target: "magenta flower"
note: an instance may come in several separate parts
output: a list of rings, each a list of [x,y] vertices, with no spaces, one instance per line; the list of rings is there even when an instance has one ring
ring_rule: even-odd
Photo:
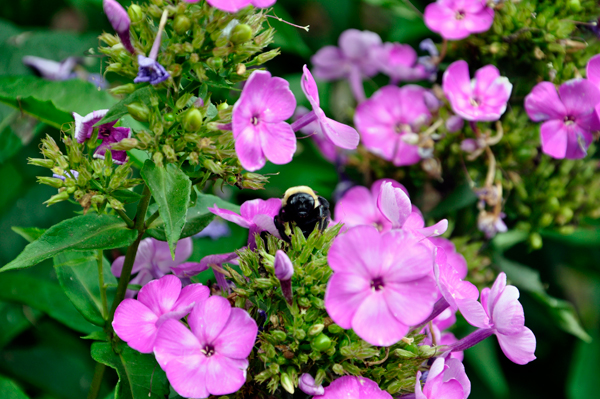
[[[409,143],[407,139],[416,134],[421,126],[429,122],[431,114],[424,101],[424,89],[418,86],[408,85],[401,88],[393,86],[386,86],[377,91],[372,97],[360,104],[357,108],[354,119],[357,128],[361,135],[362,143],[369,151],[398,166],[403,166],[415,164],[421,160],[417,145]]]
[[[340,36],[338,41],[339,47],[331,46],[322,47],[311,59],[313,65],[316,78],[327,81],[341,79],[348,79],[354,95],[358,102],[365,101],[365,95],[362,83],[363,78],[375,76],[378,71],[378,67],[374,61],[374,52],[381,44],[381,38],[375,33],[368,31],[361,31],[354,29],[350,29],[343,32]]]
[[[454,112],[459,116],[468,121],[497,121],[505,111],[512,89],[512,85],[506,77],[501,77],[497,68],[492,65],[488,65],[476,71],[474,80],[470,79],[467,61],[460,60],[451,64],[443,75],[443,90],[451,105]]]
[[[192,255],[192,238],[186,238],[179,241],[175,253],[175,260],[173,260],[167,243],[153,238],[146,238],[141,241],[136,256],[131,273],[136,275],[129,283],[143,286],[153,279],[160,278],[173,271],[175,267],[184,262]],[[116,277],[120,277],[122,270],[125,257],[121,256],[116,258],[111,267],[112,272]],[[127,297],[131,298],[135,296],[135,291],[127,290]]]
[[[544,121],[540,129],[542,151],[555,158],[579,159],[585,157],[589,146],[593,138],[592,132],[600,129],[600,122],[594,108],[600,103],[600,90],[592,81],[583,79],[574,79],[561,84],[558,95],[554,85],[549,82],[539,82],[525,98],[525,108],[530,118],[535,122]],[[592,73],[588,72],[588,76],[592,75],[592,80],[595,79],[592,65]]]
[[[415,50],[409,45],[397,43],[385,43],[374,51],[374,58],[380,71],[389,76],[391,80],[390,84],[395,85],[401,82],[429,79],[436,76],[436,68],[424,63],[419,59]]]
[[[458,359],[446,359],[439,357],[433,363],[428,373],[425,385],[421,388],[421,372],[418,370],[415,387],[415,399],[439,399],[443,398],[452,399],[465,399],[469,396],[471,389],[471,384],[465,372],[463,364]]]
[[[217,9],[228,12],[234,13],[250,5],[259,8],[267,8],[275,4],[276,0],[207,0],[208,4]],[[186,2],[191,3],[196,3],[200,0],[185,0]]]
[[[179,395],[189,398],[206,398],[212,395],[227,395],[240,389],[246,380],[246,370],[249,364],[247,358],[253,348],[258,330],[257,324],[244,309],[232,308],[228,300],[220,296],[213,296],[196,304],[187,319],[191,331],[178,321],[168,319],[160,329],[154,345],[154,353],[159,364],[166,373],[169,381]]]
[[[466,38],[472,33],[481,33],[489,30],[492,25],[494,17],[494,10],[488,6],[486,0],[437,0],[437,2],[429,4],[425,9],[424,14],[424,21],[428,28],[435,32],[440,34],[444,39],[451,40],[458,40]]]
[[[303,391],[306,395],[324,395],[325,391],[322,385],[315,385],[315,379],[309,373],[305,373],[300,376],[298,384],[299,389]]]
[[[436,255],[434,266],[433,265],[435,279],[439,290],[445,300],[453,311],[460,309],[462,310],[463,303],[471,301],[476,301],[479,296],[479,290],[472,283],[463,280],[466,274],[463,270],[459,271],[455,269],[453,263],[457,261],[453,256],[452,262],[448,262],[448,258],[443,247],[436,247],[435,251]],[[461,267],[463,264],[458,263]]]
[[[117,306],[112,324],[116,334],[132,348],[142,353],[151,353],[160,327],[169,319],[179,320],[187,315],[192,309],[194,305],[207,299],[210,293],[209,288],[201,284],[192,284],[182,288],[182,283],[178,278],[172,275],[168,275],[156,280],[151,281],[140,290],[137,300],[133,299],[125,299]]]
[[[314,396],[313,399],[350,399],[392,399],[392,396],[387,392],[380,389],[377,383],[365,377],[343,376],[333,381],[329,386],[324,389],[324,394],[318,396]]]
[[[253,171],[260,169],[265,165],[266,158],[274,164],[285,164],[290,162],[296,149],[296,138],[290,125],[284,121],[292,116],[296,105],[296,101],[290,89],[287,81],[278,77],[271,77],[271,73],[264,71],[254,71],[248,80],[239,99],[234,105],[232,113],[232,126],[236,152],[242,165],[246,170]]]
[[[308,113],[292,124],[292,129],[296,131],[315,121],[319,124],[320,130],[332,143],[341,148],[348,149],[355,149],[358,145],[360,138],[358,132],[353,128],[326,117],[324,112],[320,107],[319,95],[316,83],[312,75],[305,64],[303,70],[304,72],[301,81],[301,87],[314,110]]]
[[[115,0],[103,0],[103,9],[111,25],[121,40],[123,47],[131,53],[135,55],[135,50],[130,40],[130,35],[129,31],[131,22],[126,10]]]
[[[94,158],[104,159],[106,151],[110,149],[112,145],[131,137],[131,129],[124,127],[114,127],[117,121],[113,121],[98,126],[98,139],[103,141],[96,149],[94,153]],[[81,116],[73,111],[73,115],[75,122],[75,127],[74,136],[78,143],[82,143],[91,138],[95,124],[101,120],[107,114],[108,108],[103,110],[93,111],[85,116]],[[122,164],[126,163],[128,159],[126,151],[111,150],[112,159],[115,164]]]
[[[464,300],[460,308],[461,313],[468,322],[479,329],[459,341],[450,347],[452,352],[461,351],[473,346],[491,335],[495,334],[503,352],[513,362],[519,364],[525,364],[535,359],[536,338],[530,329],[524,326],[524,314],[522,306],[518,300],[519,296],[519,291],[516,287],[506,284],[506,273],[500,273],[491,289],[485,287],[481,293],[481,304],[475,300]]]
[[[328,139],[322,131],[318,122],[315,120],[299,128],[300,132],[310,137],[325,159],[332,163],[340,162],[344,163],[344,158],[340,153],[335,145],[332,141]],[[303,106],[298,106],[294,115],[294,121],[299,122],[303,117],[311,112]]]
[[[446,257],[447,266],[448,265],[456,271],[459,278],[463,279],[467,276],[468,270],[467,263],[463,255],[456,251],[456,248],[453,242],[443,237],[430,237],[429,240],[435,246],[443,249]]]
[[[437,292],[433,279],[429,276],[433,262],[433,253],[417,236],[402,230],[394,230],[381,234],[376,228],[369,226],[357,226],[336,238],[328,254],[329,265],[335,271],[328,283],[325,295],[325,306],[328,313],[335,323],[346,329],[352,328],[358,336],[373,345],[388,346],[398,342],[408,331],[410,326],[418,325],[432,312]]]

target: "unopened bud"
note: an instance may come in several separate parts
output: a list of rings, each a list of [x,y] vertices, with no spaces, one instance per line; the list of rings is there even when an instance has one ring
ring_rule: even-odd
[[[319,323],[314,325],[309,329],[308,334],[310,336],[316,335],[321,333],[322,332],[324,328],[324,324]]]
[[[210,159],[205,159],[203,163],[203,166],[210,171],[215,174],[222,174],[223,170],[221,166],[212,160]]]
[[[135,24],[142,21],[144,17],[143,11],[141,7],[140,6],[136,4],[131,4],[133,5],[130,5],[127,11],[127,13],[129,16],[132,22]]]
[[[456,115],[453,115],[446,120],[445,125],[449,133],[454,133],[459,131],[463,129],[464,124],[464,120],[460,117]]]
[[[178,15],[175,19],[173,25],[173,27],[176,33],[180,35],[184,35],[191,27],[191,22],[189,18],[187,16],[183,15]]]
[[[436,349],[428,345],[422,345],[420,346],[419,347],[419,355],[422,357],[431,357],[435,355],[436,351]]]
[[[411,359],[416,357],[416,354],[410,351],[404,349],[398,348],[392,352],[395,356],[400,358],[403,359]]]
[[[141,102],[133,102],[125,105],[129,113],[132,117],[138,121],[143,122],[148,121],[149,117],[150,111],[147,105]]]
[[[112,150],[121,151],[128,151],[137,147],[139,143],[137,139],[133,138],[126,138],[121,140],[121,141],[117,143],[112,145],[111,148]]]
[[[155,152],[153,156],[153,161],[158,167],[162,167],[163,165],[163,161],[164,157],[162,153],[160,152]]]
[[[345,374],[343,366],[342,366],[339,364],[334,364],[332,368],[333,372],[339,375],[341,375]]]
[[[256,58],[259,65],[267,62],[274,58],[280,54],[280,50],[279,49],[275,49],[258,55]]]
[[[271,335],[279,342],[282,342],[286,340],[287,335],[284,331],[278,330],[273,330],[275,331],[271,331]]]
[[[216,71],[222,68],[223,64],[223,59],[220,57],[210,57],[206,62],[208,66],[212,69]]]
[[[251,40],[253,34],[252,29],[249,25],[245,24],[237,24],[233,29],[231,33],[230,40],[235,44],[239,44],[244,43]]]
[[[111,94],[116,95],[123,95],[130,94],[134,91],[135,91],[136,86],[132,83],[127,83],[129,84],[120,85],[108,90]]]
[[[166,144],[162,146],[162,151],[168,160],[172,162],[176,162],[177,160],[175,152],[171,146],[167,144]]]
[[[57,188],[63,187],[64,183],[62,179],[51,177],[42,176],[38,176],[38,183],[48,185],[52,187]]]
[[[284,389],[291,394],[294,394],[295,389],[294,388],[294,384],[292,378],[287,373],[283,372],[280,378],[281,384]]]
[[[67,200],[69,198],[69,194],[67,191],[63,191],[51,197],[46,201],[43,203],[48,205],[47,206],[53,205],[53,204]]]
[[[54,161],[49,159],[29,158],[28,159],[28,164],[43,167],[50,169],[54,167]]]
[[[195,108],[193,108],[187,111],[183,119],[183,125],[186,131],[193,132],[198,131],[202,125],[203,121],[203,117],[201,111]]]

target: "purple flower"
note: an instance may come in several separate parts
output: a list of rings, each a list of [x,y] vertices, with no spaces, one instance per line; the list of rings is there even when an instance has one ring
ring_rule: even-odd
[[[59,81],[67,80],[76,77],[76,75],[73,71],[73,69],[77,64],[79,60],[75,57],[69,57],[60,62],[55,61],[35,56],[25,56],[22,60],[24,64],[33,69],[35,73],[48,80]]]
[[[465,399],[469,396],[471,388],[470,382],[465,372],[464,367],[460,360],[451,358],[446,360],[440,356],[433,363],[428,373],[426,382],[423,388],[421,388],[421,371],[417,372],[415,388],[415,399]]]
[[[388,346],[398,342],[408,331],[410,326],[416,325],[424,320],[432,311],[437,292],[434,282],[430,275],[434,258],[432,252],[417,236],[402,230],[394,230],[381,234],[376,228],[369,226],[357,226],[336,238],[328,254],[328,262],[334,273],[328,283],[325,295],[325,306],[328,313],[335,323],[346,329],[352,328],[358,336],[373,345]]]
[[[59,174],[53,173],[53,177],[61,180],[66,181],[67,178],[72,178],[76,180],[77,180],[78,176],[79,176],[79,172],[75,170],[70,170],[70,174],[65,174],[63,170],[63,174]]]
[[[592,132],[600,129],[600,122],[594,108],[600,103],[600,90],[592,81],[583,79],[573,79],[562,84],[559,89],[559,95],[553,83],[547,82],[541,82],[534,87],[531,93],[525,97],[525,109],[530,118],[535,122],[544,121],[540,129],[542,148],[543,152],[555,158],[577,159],[585,157],[589,146],[593,138]],[[592,65],[591,74],[588,70],[588,75],[595,79]]]
[[[454,133],[459,131],[463,129],[464,125],[464,120],[460,117],[456,115],[452,115],[446,120],[445,125],[449,133]]]
[[[176,266],[172,266],[171,269],[176,276],[182,279],[188,279],[208,269],[209,267],[212,268],[215,279],[220,289],[229,293],[231,289],[231,285],[225,278],[225,272],[222,267],[222,263],[238,264],[238,255],[234,252],[229,253],[214,255],[210,255],[203,257],[199,263],[195,262],[190,262],[182,263]]]
[[[155,343],[154,350],[158,363],[166,373],[169,381],[179,395],[190,398],[206,398],[211,395],[227,395],[240,389],[246,381],[246,370],[249,364],[247,358],[253,348],[258,330],[257,324],[244,309],[232,308],[228,300],[219,296],[213,296],[196,304],[187,319],[191,331],[178,321],[168,319],[160,329]]]
[[[116,334],[132,348],[142,353],[152,353],[159,328],[169,319],[179,320],[187,315],[192,309],[194,304],[206,300],[209,296],[209,288],[200,284],[192,284],[183,288],[180,280],[176,276],[168,275],[157,280],[153,280],[140,289],[137,299],[125,299],[117,306],[112,324]]]
[[[437,2],[430,4],[425,8],[424,15],[424,21],[428,28],[435,32],[440,34],[444,39],[451,40],[458,40],[466,38],[472,33],[479,33],[487,31],[492,25],[494,17],[494,10],[488,6],[486,0],[437,0]]]
[[[318,122],[315,120],[299,128],[300,132],[310,137],[325,159],[326,159],[332,163],[338,162],[338,158],[343,158],[339,152],[338,149],[332,141],[328,139],[322,131]],[[294,121],[300,121],[302,117],[312,112],[302,106],[298,106],[294,115]]]
[[[453,257],[450,263],[443,247],[436,247],[436,254],[434,266],[433,265],[435,279],[440,292],[452,310],[462,309],[462,303],[466,301],[471,301],[476,300],[479,296],[479,290],[471,283],[463,280],[466,274],[463,270],[456,270],[453,263],[457,260]],[[457,265],[463,266],[462,262]]]
[[[456,251],[456,248],[452,241],[442,237],[430,237],[429,240],[432,244],[439,248],[443,249],[446,257],[446,261],[447,265],[451,267],[456,271],[459,278],[463,279],[467,276],[468,270],[467,263],[463,255]]]
[[[129,31],[131,22],[126,10],[115,0],[103,0],[103,9],[109,21],[113,28],[117,33],[124,47],[133,54],[135,54],[135,50],[130,40],[130,35]]]
[[[479,214],[477,223],[478,229],[484,233],[487,239],[491,239],[498,233],[502,233],[507,231],[507,227],[502,219],[506,216],[503,212],[489,212],[482,210]]]
[[[451,105],[454,112],[465,120],[472,121],[497,121],[505,111],[512,89],[512,85],[506,77],[501,77],[497,68],[492,65],[488,65],[476,71],[474,80],[470,79],[467,61],[460,60],[451,64],[443,75],[443,90]]]
[[[266,158],[274,164],[285,164],[290,162],[296,149],[296,138],[290,125],[284,121],[293,115],[296,103],[287,81],[278,77],[271,77],[271,73],[264,71],[254,71],[246,83],[239,99],[234,105],[232,113],[232,126],[236,152],[243,167],[249,171],[256,171],[265,165]]]
[[[410,136],[414,136],[420,127],[429,122],[431,115],[424,101],[424,89],[418,86],[408,85],[401,88],[393,86],[386,86],[377,91],[372,97],[360,104],[357,108],[354,119],[357,128],[361,135],[362,143],[369,151],[398,166],[403,166],[415,164],[421,160],[417,145],[409,143],[406,139]]]
[[[348,79],[352,88],[354,95],[358,102],[364,101],[365,97],[362,81],[364,77],[371,77],[377,74],[378,70],[378,66],[374,61],[374,50],[378,48],[381,44],[381,38],[375,33],[368,31],[361,31],[354,29],[350,29],[345,31],[340,35],[338,43],[340,47],[330,46],[323,47],[310,59],[314,67],[314,72],[317,79],[326,80]]]
[[[535,359],[534,355],[536,344],[535,336],[530,329],[524,326],[524,314],[522,306],[518,300],[519,296],[519,291],[516,287],[506,284],[506,273],[500,273],[491,289],[485,287],[481,292],[481,304],[475,300],[465,300],[460,308],[462,314],[469,323],[479,329],[451,346],[451,351],[463,351],[491,335],[495,334],[504,353],[512,362],[519,364],[525,364]]]
[[[316,386],[314,378],[309,373],[305,373],[300,376],[298,386],[305,394],[310,395],[323,395],[325,391],[322,385]]]
[[[395,85],[399,82],[413,81],[429,79],[437,73],[434,67],[433,71],[428,65],[421,63],[415,50],[409,45],[397,43],[385,43],[380,47],[376,49],[374,55],[375,62],[377,63],[379,70],[387,75],[391,78],[391,84]]]
[[[192,237],[197,238],[209,237],[213,240],[216,240],[220,238],[229,236],[231,235],[231,231],[225,222],[221,218],[216,218],[211,222],[201,231]]]
[[[160,49],[161,39],[162,33],[167,20],[168,14],[166,10],[165,10],[162,15],[154,42],[148,57],[138,53],[138,64],[139,68],[137,77],[134,79],[134,83],[148,82],[153,85],[156,85],[168,79],[170,75],[161,64],[157,61],[158,53]]]
[[[314,111],[308,113],[292,124],[292,130],[296,131],[313,122],[317,121],[321,131],[332,143],[341,148],[348,149],[355,149],[358,145],[360,138],[358,132],[353,128],[326,117],[324,112],[320,107],[319,95],[316,83],[312,75],[305,64],[303,70],[304,72],[301,81],[301,86]]]
[[[281,250],[277,250],[274,261],[274,268],[275,276],[279,279],[283,295],[287,302],[291,305],[293,302],[293,295],[291,283],[291,279],[294,273],[294,267],[291,261],[288,256],[285,252]]]
[[[144,285],[154,279],[160,278],[174,270],[175,266],[179,265],[189,258],[192,253],[192,238],[186,238],[179,241],[175,253],[175,260],[172,259],[168,243],[151,238],[147,238],[141,241],[134,262],[131,274],[137,274],[130,282],[130,284]],[[120,255],[113,263],[111,267],[112,272],[116,277],[120,277],[122,270],[125,257]],[[134,291],[128,290],[126,296],[130,298],[136,295]]]
[[[96,149],[94,153],[94,158],[99,158],[104,159],[106,151],[110,149],[112,145],[117,143],[124,139],[131,137],[131,129],[124,127],[115,127],[116,121],[98,125],[98,139],[103,141]],[[83,117],[73,111],[73,116],[75,120],[75,127],[74,136],[78,143],[82,143],[91,138],[95,124],[101,120],[107,114],[108,108],[103,110],[94,111]],[[122,164],[126,163],[128,159],[126,151],[111,150],[113,162],[117,164]]]
[[[227,12],[234,13],[250,5],[259,8],[267,8],[275,4],[276,0],[207,0],[208,4],[216,8]],[[186,2],[191,3],[196,3],[200,0],[185,0]]]
[[[343,376],[333,381],[329,386],[324,389],[324,394],[318,396],[314,396],[313,399],[350,399],[392,399],[392,396],[387,392],[380,389],[377,383],[365,377]]]

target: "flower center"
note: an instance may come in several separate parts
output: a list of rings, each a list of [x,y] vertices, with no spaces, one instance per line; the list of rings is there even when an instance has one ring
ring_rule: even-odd
[[[469,101],[472,106],[476,107],[480,106],[481,102],[477,97],[471,97]]]
[[[461,20],[465,18],[466,14],[463,10],[458,10],[455,15],[455,19],[457,20]]]
[[[380,277],[376,278],[371,281],[371,289],[374,291],[379,291],[383,289],[384,287],[383,279]]]
[[[259,121],[259,120],[258,116],[253,116],[251,119],[251,123],[254,125],[258,125]]]
[[[100,127],[98,130],[98,137],[101,138],[107,138],[110,136],[111,130],[110,128],[104,127]]]
[[[214,347],[211,345],[207,344],[201,351],[206,357],[211,357],[213,354],[214,356],[215,351]]]
[[[572,116],[566,116],[564,119],[565,126],[566,125],[570,125],[575,123],[575,118]]]
[[[411,132],[411,129],[410,125],[401,123],[399,123],[395,125],[394,129],[396,133],[400,134],[408,132]]]

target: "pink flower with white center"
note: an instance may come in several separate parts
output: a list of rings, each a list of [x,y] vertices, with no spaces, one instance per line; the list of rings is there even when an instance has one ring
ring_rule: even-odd
[[[497,121],[505,111],[512,89],[512,85],[506,77],[502,77],[496,67],[492,65],[485,66],[476,71],[474,79],[470,79],[467,61],[460,60],[451,64],[443,75],[443,90],[451,105],[454,112],[459,116],[468,121]]]
[[[168,380],[179,395],[189,398],[206,398],[212,395],[226,395],[238,391],[246,381],[246,370],[249,364],[247,358],[252,350],[258,333],[258,328],[256,323],[244,309],[232,308],[228,300],[220,296],[213,296],[196,304],[187,319],[191,331],[178,321],[168,319],[160,329],[154,345],[154,353],[159,364],[166,373]]]
[[[118,143],[124,139],[131,137],[131,129],[124,127],[115,127],[116,121],[105,123],[97,127],[98,131],[98,139],[103,141],[96,149],[94,153],[94,158],[104,159],[106,151],[110,149],[112,145]],[[84,116],[78,114],[73,112],[75,123],[74,137],[78,143],[82,143],[91,138],[95,124],[102,120],[108,111],[107,109],[92,112]],[[111,150],[112,159],[115,164],[122,164],[126,163],[128,159],[126,151],[121,151]]]
[[[595,78],[595,72],[592,61],[592,69],[588,64],[588,79],[591,75],[591,80],[581,79],[575,79],[567,81],[560,86],[558,92],[553,84],[549,82],[539,82],[525,98],[525,108],[531,120],[537,122],[544,121],[540,128],[542,151],[555,158],[579,159],[585,157],[589,146],[593,139],[592,132],[600,130],[600,121],[596,111],[597,107],[600,103],[600,89],[592,82]]]
[[[488,6],[486,0],[437,0],[437,2],[429,4],[425,9],[424,14],[424,20],[427,27],[433,31],[440,34],[444,39],[451,40],[458,40],[466,38],[472,33],[481,33],[489,30],[492,25],[494,17],[494,10]]]
[[[125,299],[117,306],[112,324],[116,334],[132,348],[142,353],[152,353],[159,329],[168,319],[179,320],[187,315],[192,309],[194,305],[207,299],[210,293],[209,288],[201,284],[190,284],[182,289],[182,283],[178,278],[172,275],[168,275],[156,280],[151,281],[140,290],[137,300],[133,299]]]
[[[160,278],[173,271],[175,267],[183,263],[191,256],[193,247],[192,238],[186,238],[178,241],[174,260],[172,259],[168,244],[166,242],[157,240],[153,238],[146,238],[141,241],[134,262],[131,274],[137,274],[129,283],[143,286],[153,279]],[[111,270],[116,277],[120,277],[124,262],[125,256],[120,256],[112,263]],[[131,290],[127,290],[127,297],[132,299],[135,295],[135,291]]]
[[[311,123],[316,121],[320,128],[321,133],[329,140],[338,147],[346,149],[355,149],[358,145],[360,138],[358,132],[353,128],[326,117],[325,113],[320,107],[320,103],[317,85],[312,75],[305,64],[303,70],[304,72],[301,81],[301,87],[314,110],[306,114],[292,124],[292,129],[296,131]]]
[[[243,167],[249,171],[255,171],[263,167],[267,159],[275,164],[285,164],[290,162],[296,149],[296,138],[290,125],[284,121],[293,115],[296,105],[296,101],[287,81],[278,77],[271,77],[271,73],[264,71],[254,71],[247,81],[240,97],[233,107],[232,116],[232,127],[236,152]]]
[[[378,90],[372,97],[360,104],[357,108],[354,119],[357,128],[361,135],[362,143],[369,151],[398,166],[403,166],[415,164],[421,160],[417,145],[411,143],[419,128],[430,121],[431,114],[424,100],[425,89],[414,85],[408,85],[401,88],[394,86],[386,86]]]
[[[429,276],[433,262],[433,252],[417,236],[402,230],[393,230],[382,234],[373,226],[357,226],[336,238],[328,254],[328,262],[334,273],[329,280],[325,295],[325,306],[328,313],[335,323],[346,329],[352,328],[357,335],[372,345],[381,346],[389,346],[399,341],[409,330],[409,326],[417,325],[431,314],[437,294],[434,280]]]
[[[409,45],[397,43],[385,43],[375,50],[374,57],[380,71],[389,76],[391,80],[390,84],[394,85],[400,82],[424,80],[436,76],[436,68],[432,68],[420,61],[415,50]]]
[[[347,376],[336,378],[330,385],[324,389],[324,394],[318,396],[314,396],[313,399],[388,399],[392,399],[392,396],[387,392],[379,388],[377,383],[365,377]]]
[[[252,5],[257,8],[267,8],[275,4],[276,0],[207,0],[208,4],[220,10],[232,13],[234,13],[250,5]],[[196,3],[200,0],[185,0],[186,2],[191,3]]]
[[[446,360],[440,356],[434,362],[428,372],[426,381],[423,387],[421,387],[421,371],[417,372],[415,388],[415,399],[465,399],[469,396],[471,389],[471,384],[465,372],[464,367],[460,360],[451,358]]]
[[[481,304],[475,300],[464,300],[460,308],[461,313],[468,322],[479,329],[459,341],[450,347],[452,352],[461,351],[473,346],[489,336],[495,334],[503,352],[513,362],[519,364],[525,364],[535,359],[536,338],[530,329],[524,326],[524,314],[522,306],[518,300],[519,296],[519,291],[516,287],[506,284],[506,273],[500,273],[491,289],[485,287],[481,292]]]

